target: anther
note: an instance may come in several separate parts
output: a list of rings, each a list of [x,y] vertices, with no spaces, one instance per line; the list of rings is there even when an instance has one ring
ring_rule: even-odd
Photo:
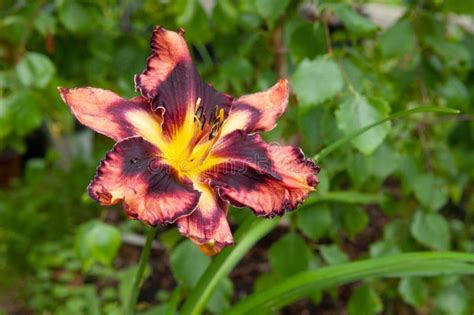
[[[219,109],[216,104],[216,111],[212,121],[212,127],[211,131],[209,135],[209,140],[212,140],[216,135],[221,127],[222,127],[224,119],[224,109],[222,108]]]
[[[212,140],[216,135],[219,129],[216,125],[215,127],[213,127],[209,135],[209,140]]]
[[[196,108],[194,117],[193,119],[195,123],[198,119],[202,125],[202,118],[204,111],[203,106],[201,106],[201,98],[199,97],[196,102]]]
[[[203,107],[201,106],[199,107],[198,107],[195,113],[194,120],[194,121],[198,120],[200,121],[202,117],[203,113]]]

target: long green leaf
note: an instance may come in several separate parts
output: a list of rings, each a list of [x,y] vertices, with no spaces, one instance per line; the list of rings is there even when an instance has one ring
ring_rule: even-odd
[[[374,204],[383,202],[384,194],[379,194],[361,193],[353,191],[331,191],[324,193],[313,193],[305,202],[302,206],[305,207],[316,203],[327,202],[335,202],[349,204]]]
[[[180,312],[181,315],[191,314],[196,315],[202,313],[210,297],[221,280],[228,275],[231,271],[256,242],[262,238],[278,224],[279,219],[265,220],[267,219],[256,219],[251,217],[235,232],[236,246],[224,249],[212,262],[201,277],[199,281],[192,291],[190,295],[187,299]]]
[[[364,127],[351,133],[337,141],[336,141],[320,151],[321,152],[312,158],[317,161],[325,157],[343,145],[374,127],[375,127],[387,121],[405,117],[413,114],[420,113],[426,113],[428,112],[444,114],[458,114],[461,112],[458,110],[449,108],[435,107],[423,106],[397,112],[393,114],[388,117],[378,121],[374,123]]]
[[[450,252],[421,252],[417,253],[410,253],[346,263],[338,265],[324,267],[313,271],[304,272],[286,279],[279,284],[268,289],[253,294],[237,303],[224,314],[229,315],[256,313],[256,310],[265,309],[276,309],[306,296],[311,292],[373,277],[379,278],[384,277],[427,276],[454,274],[474,274],[474,254]]]
[[[175,315],[177,310],[178,305],[180,300],[182,288],[179,284],[173,291],[171,295],[171,297],[167,307],[166,314],[167,315]]]

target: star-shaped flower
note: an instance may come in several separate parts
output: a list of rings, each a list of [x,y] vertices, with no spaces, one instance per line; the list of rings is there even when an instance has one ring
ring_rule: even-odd
[[[236,98],[220,93],[202,80],[194,66],[181,30],[175,33],[158,26],[154,31],[151,42],[152,53],[143,72],[135,77],[135,88],[142,95],[129,99],[125,99],[108,90],[93,88],[59,88],[61,96],[79,121],[90,128],[113,139],[117,142],[100,163],[95,177],[88,187],[89,195],[101,205],[111,205],[121,202],[128,215],[152,225],[165,224],[176,222],[180,232],[198,244],[206,254],[215,254],[224,247],[233,244],[233,238],[226,217],[228,204],[238,207],[249,207],[257,216],[272,217],[296,208],[318,184],[317,174],[319,169],[312,160],[306,159],[300,149],[289,146],[268,145],[256,132],[272,130],[287,107],[289,93],[287,80],[281,80],[268,90]]]

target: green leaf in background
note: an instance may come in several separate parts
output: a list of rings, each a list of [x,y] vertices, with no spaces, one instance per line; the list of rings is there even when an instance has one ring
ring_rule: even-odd
[[[326,235],[329,231],[331,227],[332,221],[332,217],[331,210],[328,205],[317,205],[313,206],[303,207],[297,211],[297,221],[298,227],[305,235],[313,240],[317,240]]]
[[[350,5],[341,3],[331,4],[333,3],[330,3],[322,5],[328,8],[335,13],[335,14],[343,23],[348,31],[356,35],[362,35],[367,33],[374,32],[378,29],[377,25],[370,20],[356,12]]]
[[[216,314],[221,313],[230,307],[230,304],[233,292],[233,284],[229,278],[224,278],[222,282],[217,286],[216,290],[209,300],[207,307],[209,311]]]
[[[306,155],[313,155],[323,146],[342,137],[343,133],[337,128],[337,124],[333,112],[324,106],[304,107],[299,106],[297,109],[298,128],[302,138],[302,147],[304,147]],[[318,191],[323,192],[327,192],[329,187],[329,181],[320,180],[320,184],[318,186]],[[329,169],[333,172],[335,172],[337,167],[329,164],[325,164],[318,176],[328,176],[327,174],[321,175]],[[337,163],[337,161],[332,160],[324,162],[332,162]]]
[[[398,165],[398,173],[400,174],[400,178],[402,183],[401,187],[406,194],[414,190],[414,186],[415,180],[419,175],[421,171],[420,163],[418,159],[408,154],[404,153]]]
[[[383,310],[383,305],[382,301],[377,293],[370,286],[364,285],[365,286],[358,287],[352,294],[349,300],[348,309],[348,315],[366,315],[377,314]]]
[[[178,242],[182,239],[181,234],[175,229],[170,229],[159,233],[158,236],[160,243],[164,245],[167,250],[169,250],[173,249]]]
[[[462,284],[458,282],[458,283],[448,286],[444,287],[435,297],[435,306],[445,314],[450,315],[468,314],[466,312],[469,306],[469,302],[472,297],[466,290]]]
[[[48,57],[42,54],[33,52],[30,52],[25,54],[16,66],[16,70],[17,76],[20,81],[24,86],[29,87],[35,87],[42,88],[46,87],[52,78],[55,72],[55,66]]]
[[[310,153],[316,152],[316,150],[322,146],[326,140],[326,135],[325,135],[327,131],[323,129],[323,125],[322,121],[325,115],[328,115],[325,108],[321,107],[307,107],[303,108],[298,106],[298,116],[297,118],[298,128],[302,138],[303,145],[306,149],[306,154],[310,155]],[[323,180],[319,182],[323,185]],[[318,186],[318,190],[320,190],[320,186]]]
[[[41,110],[41,106],[38,94],[33,91],[27,90],[19,90],[18,92],[11,95],[5,100],[5,104],[6,109],[9,113],[9,117],[12,129],[14,129],[15,133],[21,136],[25,136],[37,128],[39,128],[42,122],[43,114]]]
[[[371,244],[370,247],[369,251],[370,253],[370,257],[380,257],[394,255],[399,254],[402,252],[401,251],[398,247],[394,241],[384,240],[380,241],[378,241]]]
[[[461,43],[455,43],[449,42],[443,38],[429,36],[424,38],[424,42],[428,45],[440,56],[444,59],[448,67],[468,67],[474,60],[471,60],[470,51]]]
[[[281,277],[273,272],[267,272],[269,273],[264,273],[260,274],[253,284],[253,291],[256,292],[262,291],[267,289],[271,287],[280,281]],[[268,311],[262,311],[262,315],[271,315],[272,313]]]
[[[410,228],[411,234],[419,243],[429,248],[437,250],[448,250],[450,247],[450,233],[448,223],[444,217],[436,213],[424,213],[423,211],[417,210]]]
[[[41,107],[41,102],[40,95],[34,91],[29,89],[18,89],[17,91],[4,98],[0,98],[0,151],[9,145],[15,148],[19,152],[24,152],[25,148],[23,138],[30,133],[41,126],[44,114]]]
[[[347,75],[348,81],[350,81],[354,90],[358,92],[363,92],[365,87],[370,81],[370,76],[363,72],[359,65],[348,58],[340,58],[340,63],[343,70]]]
[[[21,40],[22,36],[27,30],[27,18],[23,16],[19,15],[14,13],[12,14],[3,14],[0,23],[0,28],[1,32],[0,34],[0,38],[4,39],[8,42],[14,43],[16,45],[20,45]]]
[[[403,300],[407,303],[411,305],[416,307],[420,307],[426,302],[428,295],[428,289],[423,279],[416,277],[406,277],[401,279],[398,287],[398,291]]]
[[[89,315],[101,315],[100,308],[100,300],[98,294],[97,289],[94,285],[88,284],[88,285],[84,286],[83,290],[85,297],[84,301],[87,301],[86,305],[85,305]]]
[[[390,111],[388,104],[381,100],[371,98],[369,99],[358,94],[355,96],[351,96],[341,103],[340,103],[336,112],[336,116],[338,127],[348,135],[360,129],[361,128],[381,120],[387,118]],[[388,121],[369,130],[353,139],[351,142],[358,150],[367,155],[371,154],[383,141],[390,129],[391,124]]]
[[[411,250],[414,244],[411,236],[410,227],[407,223],[400,219],[396,219],[384,226],[383,235],[383,239],[388,242],[396,244],[399,248],[399,250]]]
[[[385,57],[400,57],[406,54],[410,53],[414,51],[416,46],[416,36],[410,21],[406,19],[403,19],[398,21],[383,33],[380,39],[380,45],[382,52]]]
[[[346,209],[343,213],[343,224],[344,230],[348,233],[350,238],[352,238],[356,235],[364,230],[369,222],[369,218],[366,212],[362,208],[358,207],[353,207],[355,208],[350,208]]]
[[[306,59],[301,62],[297,67],[291,81],[294,93],[295,93],[302,105],[316,105],[335,96],[343,87],[343,78],[340,70],[337,64],[326,56],[312,60]]]
[[[13,127],[13,121],[12,123],[13,118],[12,111],[10,105],[8,104],[9,100],[1,97],[0,102],[0,139],[5,137],[12,131]],[[0,145],[0,149],[2,149],[1,147]]]
[[[225,82],[226,80],[228,84],[238,91],[238,95],[244,93],[243,89],[243,85],[250,80],[252,76],[253,70],[252,66],[249,61],[244,58],[240,58],[236,57],[228,60],[222,64],[221,80]],[[228,78],[232,78],[231,82]]]
[[[200,1],[190,0],[181,0],[173,2],[174,7],[175,5],[176,17],[176,24],[185,29],[186,33],[186,39],[191,42],[199,44],[203,44],[209,41],[212,37],[212,33],[208,31],[209,27],[209,22],[207,14],[202,6]]]
[[[442,96],[446,99],[449,106],[454,106],[467,109],[469,106],[469,92],[467,88],[464,84],[458,77],[454,76],[449,76],[446,81],[439,86],[439,91]]]
[[[8,70],[0,70],[0,89],[6,89],[14,87],[15,73],[16,72],[11,69]]]
[[[347,155],[346,169],[352,181],[356,187],[360,187],[364,184],[371,174],[369,168],[371,166],[368,157],[364,155],[359,152],[353,152],[353,154]]]
[[[138,269],[138,265],[132,265],[126,269],[121,271],[119,275],[119,280],[120,280],[118,289],[120,301],[123,307],[127,304],[132,288],[133,281]],[[145,268],[144,274],[141,280],[142,283],[150,276],[151,272],[150,268]]]
[[[447,202],[448,198],[447,186],[442,179],[434,176],[434,175],[430,173],[428,174],[423,174],[419,176],[415,179],[414,186],[414,192],[416,197],[420,202],[424,206],[429,209],[433,211],[437,211]]]
[[[289,4],[291,0],[280,0],[276,1],[272,0],[255,0],[255,6],[259,14],[264,18],[271,21],[274,21],[284,14],[285,10]]]
[[[83,262],[85,269],[88,269],[93,263],[98,262],[107,265],[111,265],[121,245],[121,235],[119,230],[115,227],[109,224],[97,220],[93,220],[81,225],[76,236],[75,245],[76,251],[78,255]]]
[[[318,23],[312,23],[304,21],[302,22],[293,29],[288,46],[291,55],[293,59],[297,62],[306,58],[311,59],[315,58],[319,54],[323,54],[327,51],[325,38],[324,29],[322,25]]]
[[[219,25],[220,30],[225,33],[231,32],[234,30],[239,18],[239,11],[235,8],[233,3],[229,0],[220,0],[222,1],[217,1],[213,9],[212,14],[212,18],[217,25]]]
[[[178,281],[191,288],[195,286],[200,277],[210,263],[210,258],[206,256],[189,240],[185,240],[176,247],[171,254],[170,258],[171,268],[175,277]]]
[[[43,12],[37,16],[34,21],[34,25],[38,32],[44,36],[44,35],[49,34],[54,34],[56,31],[56,20],[51,13],[45,12]]]
[[[74,33],[85,33],[91,30],[95,25],[95,14],[84,5],[76,0],[65,0],[59,8],[58,17],[62,24],[70,31]]]
[[[317,175],[320,182],[317,187],[318,193],[323,194],[323,195],[329,192],[330,186],[330,175],[329,175],[327,170],[323,168],[319,173],[318,175]]]
[[[382,143],[374,152],[368,159],[368,172],[372,175],[381,180],[383,180],[397,169],[399,163],[400,157],[400,153],[387,143]]]
[[[335,265],[347,262],[349,259],[346,253],[341,250],[338,245],[334,244],[332,245],[324,245],[320,246],[320,251],[322,258],[323,256],[324,261],[330,265]]]
[[[467,14],[474,15],[474,8],[471,2],[462,0],[446,0],[442,2],[442,6],[444,10],[457,13],[460,14]]]
[[[293,232],[285,235],[277,241],[273,243],[269,250],[268,256],[270,264],[273,270],[279,274],[285,276],[295,274],[308,269],[312,257],[311,249],[306,244],[302,237]]]
[[[172,252],[170,257],[171,267],[176,280],[185,285],[189,289],[194,288],[202,275],[205,271],[211,262],[210,257],[204,255],[194,243],[189,240],[185,240],[178,245]],[[232,284],[228,278],[225,278],[218,284],[216,289],[211,296],[207,304],[207,309],[213,312],[220,312],[229,307],[230,299],[232,294],[233,288]]]

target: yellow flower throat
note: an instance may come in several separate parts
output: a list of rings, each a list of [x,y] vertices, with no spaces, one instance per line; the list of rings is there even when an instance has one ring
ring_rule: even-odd
[[[194,181],[198,179],[200,174],[218,163],[222,162],[222,158],[217,157],[210,154],[213,145],[220,136],[221,128],[224,122],[224,109],[215,105],[215,111],[208,121],[205,116],[204,109],[201,103],[201,98],[198,98],[196,104],[187,111],[183,124],[176,130],[169,140],[165,141],[159,146],[163,154],[162,158],[174,168],[177,170],[180,177],[187,177]]]

